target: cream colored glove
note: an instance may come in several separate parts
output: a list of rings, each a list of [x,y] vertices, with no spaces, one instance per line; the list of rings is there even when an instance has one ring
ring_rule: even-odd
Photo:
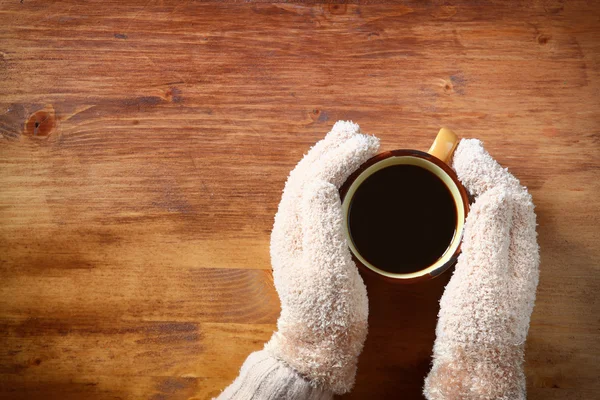
[[[350,174],[378,151],[379,143],[377,138],[361,134],[359,126],[350,122],[339,121],[322,141],[318,142],[290,173],[275,220],[271,240],[271,256],[275,286],[280,298],[282,311],[278,323],[278,329],[262,351],[252,354],[246,361],[236,381],[222,393],[219,399],[275,399],[298,400],[331,398],[333,393],[341,394],[351,390],[355,378],[357,359],[367,335],[368,303],[366,289],[351,256],[343,230],[343,214],[338,189]]]
[[[462,247],[455,271],[441,299],[433,356],[433,366],[425,382],[424,394],[430,400],[517,400],[526,398],[523,368],[524,347],[534,302],[539,273],[539,253],[536,238],[536,219],[531,196],[518,180],[491,158],[477,139],[461,140],[455,153],[453,166],[459,179],[476,199],[466,222]]]

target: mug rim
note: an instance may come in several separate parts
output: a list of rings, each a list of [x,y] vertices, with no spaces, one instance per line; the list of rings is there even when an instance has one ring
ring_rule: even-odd
[[[443,161],[428,153],[419,150],[409,149],[399,149],[382,152],[374,156],[361,165],[356,171],[352,173],[342,185],[339,191],[342,205],[352,185],[357,178],[370,167],[387,159],[393,157],[414,157],[424,159],[432,163],[441,169],[453,182],[458,190],[463,204],[465,221],[469,211],[469,197],[467,191],[458,179],[453,169]],[[458,244],[454,252],[446,262],[433,270],[417,276],[411,277],[400,277],[407,274],[400,274],[396,277],[385,275],[374,270],[370,267],[366,265],[351,250],[352,258],[361,270],[388,281],[396,283],[413,283],[432,279],[440,275],[454,265],[461,251],[462,239],[460,236]],[[344,219],[345,229],[349,237],[348,216],[344,211]],[[430,266],[415,272],[426,271]],[[464,220],[463,223],[463,228],[460,235],[464,234]]]

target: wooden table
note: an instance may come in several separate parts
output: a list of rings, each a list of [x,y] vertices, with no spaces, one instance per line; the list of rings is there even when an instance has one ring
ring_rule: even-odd
[[[426,149],[440,126],[448,126],[464,137],[481,137],[490,153],[531,189],[537,208],[542,259],[540,285],[527,346],[526,363],[529,399],[593,399],[600,393],[599,341],[600,237],[600,7],[584,1],[541,1],[509,7],[500,2],[379,2],[372,4],[207,3],[192,1],[2,1],[0,4],[0,399],[208,399],[232,381],[246,356],[270,338],[280,309],[273,286],[267,247],[272,223],[286,175],[312,144],[323,137],[337,119],[351,119],[382,139],[383,149],[408,148]],[[360,360],[356,389],[346,399],[418,399],[429,364],[439,299],[448,275],[425,285],[394,287],[369,279],[371,332]]]

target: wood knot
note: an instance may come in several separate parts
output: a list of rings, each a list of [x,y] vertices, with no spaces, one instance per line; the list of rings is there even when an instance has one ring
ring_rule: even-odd
[[[328,7],[330,13],[334,15],[341,15],[346,13],[347,11],[347,5],[345,4],[330,4]]]
[[[439,79],[438,82],[440,83],[438,83],[444,93],[452,93],[454,90],[454,85],[452,79],[446,80],[448,79]]]
[[[167,100],[174,103],[179,103],[182,101],[181,90],[175,87],[171,87],[165,92],[165,96],[166,100]]]
[[[311,119],[315,122],[325,122],[329,120],[329,117],[327,112],[326,111],[316,108],[315,107],[310,114]]]
[[[563,12],[564,8],[564,0],[548,0],[543,2],[543,7],[546,13],[549,14],[558,14]]]
[[[27,120],[25,124],[24,131],[25,135],[36,138],[45,138],[49,136],[55,127],[56,123],[54,108],[51,105],[41,110],[34,112]]]
[[[540,34],[537,38],[537,42],[541,45],[546,45],[549,41],[551,38],[551,36],[550,35]]]
[[[458,10],[456,6],[450,5],[442,5],[444,6],[436,7],[435,9],[431,14],[434,18],[443,19],[449,19],[456,15]]]
[[[466,78],[460,73],[450,76],[449,79],[439,79],[438,84],[442,91],[444,93],[448,94],[455,93],[459,95],[463,95],[466,82]]]

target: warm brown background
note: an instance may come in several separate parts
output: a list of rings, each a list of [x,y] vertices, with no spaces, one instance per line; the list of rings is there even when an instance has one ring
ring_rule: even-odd
[[[223,4],[188,1],[11,1],[0,3],[0,399],[206,399],[219,393],[235,376],[246,355],[262,346],[272,333],[280,309],[270,271],[267,240],[286,175],[312,143],[320,139],[337,119],[352,119],[383,140],[383,149],[426,148],[441,125],[449,126],[462,136],[483,138],[489,151],[529,187],[537,205],[542,260],[540,285],[527,346],[527,369],[529,399],[594,399],[600,392],[599,270],[600,258],[600,6],[584,2],[540,1],[507,7],[500,2],[378,2],[370,5],[253,3]],[[417,399],[429,364],[437,303],[448,275],[427,284],[397,288],[368,281],[371,303],[370,334],[360,362],[356,389],[347,399]]]

